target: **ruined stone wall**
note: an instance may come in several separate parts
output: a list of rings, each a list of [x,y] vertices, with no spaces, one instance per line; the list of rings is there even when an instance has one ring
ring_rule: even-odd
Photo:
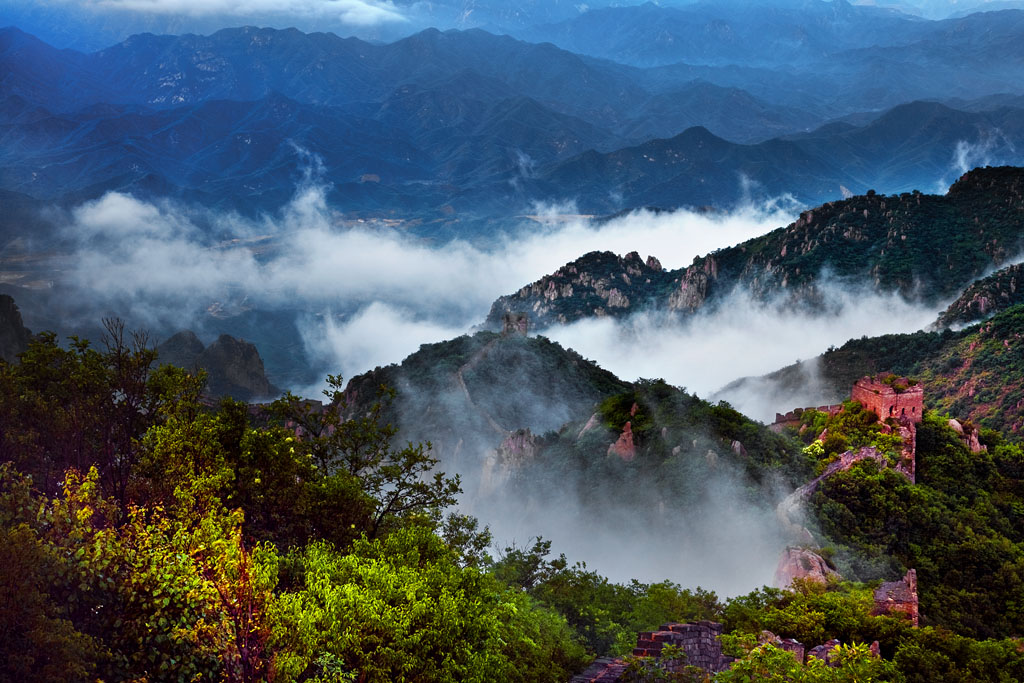
[[[871,615],[881,615],[904,616],[917,628],[919,624],[919,602],[917,584],[916,569],[909,569],[906,574],[901,580],[893,582],[884,582],[874,593],[874,605]]]
[[[634,656],[647,656],[660,657],[664,644],[672,644],[678,646],[687,656],[676,665],[681,672],[686,666],[696,666],[710,673],[716,673],[727,669],[734,659],[723,654],[721,644],[718,638],[724,631],[721,623],[709,621],[700,621],[686,624],[673,623],[662,625],[658,631],[642,632],[638,635],[637,647],[633,651]],[[668,663],[666,668],[672,669],[672,664]]]
[[[873,411],[883,420],[890,418],[900,419],[905,418],[916,424],[921,421],[923,410],[923,389],[920,385],[910,386],[908,380],[901,378],[895,382],[908,388],[898,392],[890,385],[866,376],[856,382],[851,393],[853,399],[859,401],[865,408]]]
[[[527,314],[522,312],[506,312],[502,317],[502,334],[507,335],[515,335],[528,336],[529,319]]]
[[[834,405],[826,405],[814,407],[800,408],[795,409],[784,414],[777,413],[773,424],[769,425],[769,429],[776,433],[780,433],[785,427],[799,427],[803,413],[809,410],[815,410],[819,412],[826,413],[831,416],[839,413],[842,409],[842,404],[836,404]]]

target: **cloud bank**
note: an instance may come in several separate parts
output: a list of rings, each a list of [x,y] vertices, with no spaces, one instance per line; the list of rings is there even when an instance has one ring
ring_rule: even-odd
[[[626,379],[660,378],[706,398],[736,378],[766,374],[800,360],[812,359],[832,345],[838,346],[855,337],[918,331],[934,321],[937,310],[911,303],[896,295],[881,295],[826,281],[820,286],[830,311],[823,315],[784,307],[782,302],[766,303],[753,300],[746,292],[735,292],[713,312],[700,313],[692,319],[681,320],[654,313],[639,313],[619,322],[609,319],[590,319],[550,331],[550,337],[592,359],[598,359],[605,368]],[[770,421],[778,408],[782,412],[793,406],[776,404],[771,396],[731,394],[727,397],[739,411],[757,419]],[[815,396],[815,388],[808,386],[808,396]]]
[[[404,13],[389,0],[85,0],[79,5],[95,9],[123,11],[169,15],[242,17],[266,14],[303,18],[320,17],[337,20],[353,26],[366,27],[387,23],[403,23],[408,21]]]
[[[63,234],[74,243],[76,257],[62,279],[75,293],[82,316],[93,316],[96,309],[117,314],[136,325],[158,328],[194,326],[207,312],[256,309],[295,310],[305,313],[304,342],[317,364],[348,376],[382,364],[399,361],[424,343],[454,336],[481,322],[495,299],[537,279],[592,250],[634,251],[657,256],[668,269],[688,265],[695,256],[754,237],[791,221],[791,213],[779,207],[747,207],[728,214],[635,212],[606,222],[560,218],[549,212],[485,248],[458,239],[440,245],[392,227],[345,223],[328,208],[322,188],[314,184],[304,187],[278,215],[251,222],[236,215],[203,214],[171,202],[147,202],[115,191],[72,210]]]

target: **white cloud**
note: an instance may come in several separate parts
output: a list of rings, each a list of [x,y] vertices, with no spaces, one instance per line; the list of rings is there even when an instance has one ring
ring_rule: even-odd
[[[315,357],[333,359],[334,372],[348,378],[372,368],[388,364],[415,352],[421,345],[455,337],[463,333],[465,329],[449,326],[428,320],[418,320],[410,312],[385,303],[373,302],[343,323],[328,315],[320,330],[314,328],[307,332],[306,345]]]
[[[814,358],[832,345],[840,345],[855,337],[919,330],[935,320],[937,310],[913,304],[895,295],[877,295],[826,282],[823,289],[831,311],[826,315],[784,309],[781,305],[758,302],[738,291],[714,311],[679,321],[661,314],[638,314],[623,320],[591,319],[548,331],[548,336],[594,360],[624,379],[661,378],[706,398],[734,379],[765,374],[803,359]],[[776,407],[784,410],[794,406],[778,406],[753,396],[730,394],[727,398],[740,410],[761,420],[773,418]]]
[[[775,209],[766,212],[748,208],[729,214],[661,213],[636,212],[601,224],[579,218],[533,223],[485,248],[457,240],[438,245],[389,227],[344,225],[327,207],[322,188],[307,185],[278,216],[250,222],[235,215],[200,215],[169,202],[151,203],[115,192],[76,208],[65,232],[79,244],[75,260],[63,277],[78,291],[84,309],[87,303],[146,326],[186,325],[209,306],[243,298],[248,306],[293,309],[318,314],[334,327],[307,330],[309,347],[321,354],[319,359],[345,369],[348,375],[380,363],[399,361],[422,341],[436,341],[482,322],[495,298],[512,292],[594,249],[656,255],[668,269],[688,265],[695,256],[754,237],[791,220],[791,214]],[[218,243],[205,236],[212,231],[199,224],[211,224],[215,233],[237,238]],[[415,345],[390,343],[397,336],[418,340]],[[356,325],[364,347],[350,343]],[[404,331],[396,332],[398,320],[404,321]],[[383,324],[375,333],[371,319]],[[341,317],[324,315],[329,309]]]
[[[383,0],[85,0],[79,4],[93,8],[159,14],[178,14],[194,16],[207,16],[212,15],[241,17],[265,14],[286,15],[306,18],[311,17],[333,18],[350,25],[365,27],[387,23],[404,22],[408,19],[391,1]]]

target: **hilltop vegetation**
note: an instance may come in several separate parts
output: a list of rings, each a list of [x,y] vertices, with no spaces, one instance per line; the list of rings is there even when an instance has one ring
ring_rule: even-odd
[[[416,442],[429,440],[440,457],[450,467],[464,460],[471,467],[478,467],[480,454],[491,450],[514,430],[527,428],[539,433],[551,431],[589,411],[595,403],[630,386],[591,361],[543,337],[504,335],[486,331],[424,346],[397,365],[391,365],[351,378],[345,392],[352,414],[357,414],[375,400],[377,388],[383,384],[398,389],[397,399],[383,417],[397,427],[400,439]]]
[[[1021,380],[1024,363],[1020,341],[1024,332],[1024,306],[1018,304],[996,314],[988,320],[957,331],[949,329],[854,339],[810,361],[789,366],[763,377],[773,386],[785,393],[807,382],[807,371],[812,369],[815,382],[819,382],[820,402],[830,402],[845,396],[854,382],[864,375],[888,372],[917,378],[923,386],[926,405],[941,413],[947,413],[985,429],[996,430],[1012,441],[1019,441],[1024,424],[1020,411],[1024,394],[1024,385]],[[727,395],[746,390],[748,379],[733,382],[720,393]]]
[[[531,310],[540,328],[596,315],[625,316],[638,310],[657,309],[687,313],[715,306],[737,290],[759,301],[780,300],[797,306],[829,310],[823,287],[830,283],[846,288],[884,293],[893,292],[929,303],[952,298],[976,278],[1018,253],[1022,247],[1020,225],[1024,217],[1024,168],[1002,167],[971,170],[952,185],[947,195],[928,195],[917,192],[888,196],[873,193],[828,203],[805,212],[792,224],[746,242],[699,257],[686,269],[648,273],[639,262],[630,274],[628,264],[609,269],[606,258],[591,254],[494,303],[487,321],[492,325],[504,310]],[[613,287],[629,293],[628,300],[613,307],[608,294]],[[641,276],[637,282],[630,281],[631,274]]]
[[[831,556],[847,577],[871,580],[914,565],[921,575],[923,629],[870,613],[869,584],[801,585],[794,593],[766,588],[726,601],[706,590],[665,581],[614,583],[582,564],[573,565],[542,539],[491,554],[489,533],[473,518],[450,512],[461,482],[437,470],[438,461],[424,444],[400,445],[383,416],[394,410],[386,392],[360,397],[369,376],[342,392],[340,379],[332,377],[325,407],[290,396],[259,410],[228,400],[212,407],[199,402],[204,379],[169,366],[152,370],[153,351],[115,324],[103,351],[81,341],[61,350],[51,334],[35,338],[16,366],[0,361],[0,455],[0,542],[8,559],[0,573],[0,592],[20,597],[0,607],[2,676],[19,680],[177,679],[274,680],[566,680],[594,655],[628,653],[638,632],[670,620],[724,620],[740,662],[715,680],[742,680],[753,672],[781,672],[798,681],[850,681],[866,674],[894,681],[1011,680],[1024,666],[1016,642],[1002,639],[1022,629],[1020,610],[1009,609],[1024,574],[1024,532],[1014,512],[1024,504],[1024,452],[988,433],[989,454],[971,455],[942,420],[930,413],[919,428],[917,486],[889,470],[861,464],[829,480],[813,498],[813,511],[832,545]],[[533,498],[581,493],[586,516],[601,520],[602,511],[627,514],[644,527],[677,510],[713,526],[717,517],[697,505],[752,506],[771,520],[772,487],[800,483],[812,476],[820,457],[789,435],[774,434],[723,404],[715,406],[656,380],[627,386],[547,341],[483,334],[425,348],[403,368],[408,385],[420,385],[487,368],[481,350],[504,362],[532,358],[551,386],[605,392],[590,420],[579,419],[541,437],[505,484],[524,506]],[[813,644],[835,636],[847,644],[838,669],[803,666],[754,641],[763,628]],[[883,443],[885,435],[853,412],[820,421],[808,410],[805,439],[824,424],[833,444]],[[881,640],[883,659],[872,659],[862,643]],[[445,363],[446,349],[453,351],[445,374],[433,376],[426,369]],[[646,670],[657,665],[637,659],[631,666]]]

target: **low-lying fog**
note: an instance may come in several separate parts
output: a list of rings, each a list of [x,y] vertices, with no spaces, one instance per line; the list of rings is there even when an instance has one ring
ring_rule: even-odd
[[[321,374],[339,373],[347,378],[378,365],[399,362],[422,344],[461,335],[482,322],[495,298],[514,291],[594,249],[656,256],[669,270],[689,265],[693,258],[787,225],[801,208],[788,201],[740,207],[728,213],[636,212],[604,223],[566,217],[573,209],[533,207],[529,213],[547,213],[547,221],[525,221],[520,231],[497,238],[485,247],[458,240],[439,245],[394,228],[344,222],[325,204],[323,188],[308,183],[279,214],[256,221],[113,192],[64,214],[62,234],[78,252],[58,278],[83,321],[114,311],[132,326],[167,330],[191,327],[203,335],[211,310],[296,310],[306,355]],[[934,319],[935,313],[893,297],[858,294],[837,286],[827,288],[831,312],[822,318],[757,304],[739,293],[716,313],[701,315],[687,323],[669,322],[655,314],[639,314],[624,320],[588,320],[544,333],[628,380],[659,377],[705,397],[737,377],[766,373],[799,359],[807,359],[854,336],[916,330]],[[622,528],[607,525],[586,530],[571,521],[577,500],[554,500],[552,509],[500,512],[500,505],[474,504],[470,511],[496,526],[498,544],[526,544],[535,534],[553,538],[556,549],[613,578],[669,579],[734,595],[769,581],[782,542],[763,510],[732,508],[726,498],[737,482],[729,481],[701,507],[688,510],[687,536],[672,539],[631,529],[627,517]],[[771,417],[776,407],[755,396],[729,396],[736,406],[763,420]],[[314,396],[319,386],[290,388]]]

